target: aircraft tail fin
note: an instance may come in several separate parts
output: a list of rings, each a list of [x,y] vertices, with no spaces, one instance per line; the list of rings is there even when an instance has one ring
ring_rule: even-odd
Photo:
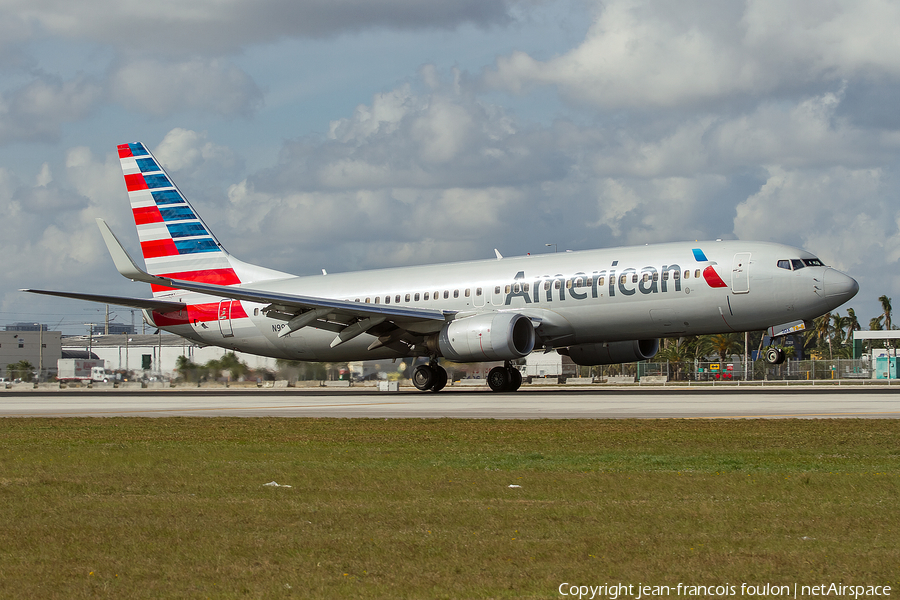
[[[232,257],[219,242],[190,203],[156,159],[141,142],[118,145],[118,152],[146,268],[149,274],[176,279],[221,285],[232,285],[262,280],[284,278],[287,274],[247,264]],[[152,283],[154,296],[166,293],[168,289]]]

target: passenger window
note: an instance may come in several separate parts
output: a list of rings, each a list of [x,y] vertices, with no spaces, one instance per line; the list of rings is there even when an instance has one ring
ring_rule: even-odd
[[[443,298],[446,299],[450,298],[449,297],[449,291],[445,290],[443,294]]]
[[[258,308],[254,308],[254,316],[258,316],[259,314],[259,310]]]
[[[644,273],[642,276],[642,281],[646,283],[647,282],[649,281],[649,273]]]
[[[621,275],[620,278],[619,284],[622,285],[624,285],[625,284],[627,280],[627,276],[625,275]]]
[[[396,303],[400,303],[400,299],[401,297],[399,294],[395,296],[394,302]],[[408,294],[407,296],[407,302],[408,300]]]
[[[481,287],[477,287],[479,288],[476,288],[476,296],[481,297],[483,292]]]
[[[652,279],[654,282],[658,281],[659,276],[658,272],[654,272],[652,275]]]
[[[544,290],[546,291],[550,290],[551,286],[551,282],[548,280],[544,282]]]
[[[506,285],[505,288],[505,292],[503,293],[509,294],[511,291],[511,287],[510,285]]]
[[[529,283],[525,283],[524,285],[523,283],[523,291],[527,293],[530,291],[530,285]]]
[[[792,259],[791,262],[793,269],[794,270],[798,270],[804,268],[805,265],[804,265],[802,260],[798,259]]]
[[[494,293],[499,295],[501,292],[501,290],[500,286],[495,286]]]
[[[420,295],[419,293],[415,293],[414,297],[414,301],[418,302],[420,299]],[[427,301],[427,298],[426,299]]]
[[[405,296],[405,302],[410,302],[410,295],[408,292]]]
[[[695,278],[699,278],[701,274],[701,273],[700,269],[696,269],[694,275]]]
[[[464,293],[466,298],[470,297],[470,289],[467,288]]]
[[[440,292],[438,291],[436,291],[433,296],[433,297],[434,300],[438,300],[440,296]]]
[[[680,278],[680,271],[674,271],[673,274],[673,279],[675,280],[679,280]]]
[[[782,259],[777,261],[777,267],[782,269],[791,270],[790,260]]]
[[[573,284],[573,282],[571,279],[566,281],[566,287],[567,289],[571,289]]]
[[[669,279],[669,271],[664,271],[662,274],[662,278],[664,281]]]
[[[357,303],[361,302],[360,301],[359,297],[358,299],[357,297],[354,301]]]
[[[561,288],[561,281],[557,279],[554,284],[554,288],[558,290]]]
[[[390,296],[386,296],[384,302],[386,304],[390,304],[391,300],[391,298]]]
[[[632,283],[637,283],[638,281],[638,276],[635,272],[632,277]]]
[[[515,283],[514,285],[513,283],[513,292],[518,294],[519,292],[520,294],[521,287],[519,283]]]
[[[605,281],[605,277],[599,277],[598,280],[598,286],[603,286]]]
[[[688,270],[686,270],[683,275],[684,279],[689,279],[690,277],[690,271]]]
[[[429,294],[430,293],[426,292],[424,294],[424,300],[427,301],[429,300]]]
[[[454,290],[453,292],[453,296],[454,298],[458,298],[459,296],[459,290]]]
[[[375,302],[373,303],[378,304],[379,304],[380,297],[379,299],[379,297],[375,297]]]
[[[368,296],[365,300],[365,303],[371,303],[370,300],[371,300]]]

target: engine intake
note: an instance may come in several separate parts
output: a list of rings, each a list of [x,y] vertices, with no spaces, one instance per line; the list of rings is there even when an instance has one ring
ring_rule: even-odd
[[[583,344],[556,349],[560,354],[569,355],[575,364],[589,366],[639,361],[649,359],[656,355],[659,349],[659,339],[651,339],[604,343]]]
[[[536,338],[533,325],[530,319],[521,314],[509,313],[488,313],[455,320],[445,325],[441,331],[428,339],[428,347],[442,356],[454,361],[463,362],[474,362],[488,360],[512,360],[524,357],[533,350]]]

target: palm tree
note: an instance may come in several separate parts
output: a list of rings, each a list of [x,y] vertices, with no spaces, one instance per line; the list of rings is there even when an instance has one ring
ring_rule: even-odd
[[[892,326],[891,311],[892,313],[891,299],[885,295],[881,295],[878,299],[881,303],[883,310],[884,322],[884,326],[886,330],[891,330]]]
[[[880,316],[870,319],[869,326],[869,331],[879,331],[884,329],[882,323],[883,315],[878,315]]]
[[[730,354],[739,352],[743,349],[742,342],[742,334],[738,333],[728,333],[726,334],[718,334],[709,336],[709,342],[714,353],[718,355],[719,359],[723,362],[727,361]]]
[[[832,313],[828,312],[814,320],[814,326],[805,335],[807,342],[815,342],[817,352],[821,350],[826,343],[829,348],[829,355],[831,358],[831,338],[833,333],[832,320]]]

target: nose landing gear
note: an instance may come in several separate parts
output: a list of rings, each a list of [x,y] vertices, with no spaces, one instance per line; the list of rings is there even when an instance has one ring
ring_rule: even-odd
[[[766,350],[764,354],[764,358],[767,363],[773,365],[777,365],[783,363],[785,359],[785,355],[784,350],[778,347],[773,346],[769,346]]]

